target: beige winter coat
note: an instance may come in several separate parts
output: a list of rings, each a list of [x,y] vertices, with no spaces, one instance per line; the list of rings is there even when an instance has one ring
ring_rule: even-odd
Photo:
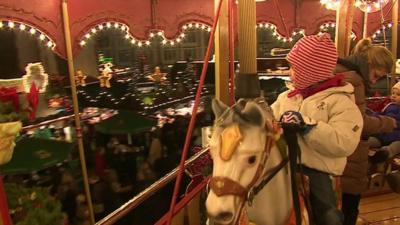
[[[363,123],[362,116],[357,107],[354,103],[353,88],[350,83],[340,87],[333,87],[314,94],[305,99],[301,95],[297,95],[290,98],[286,97],[289,91],[280,94],[276,102],[271,105],[275,118],[279,119],[284,112],[291,110],[300,112],[306,124],[313,124],[314,126],[311,131],[304,135],[298,135],[298,141],[302,154],[302,164],[308,167],[334,175],[341,175],[346,165],[346,157],[353,153],[357,146],[361,134]]]
[[[367,188],[368,153],[369,147],[366,141],[369,135],[381,133],[391,132],[394,128],[393,119],[385,116],[370,116],[365,114],[366,106],[365,86],[361,75],[353,71],[348,71],[348,69],[341,65],[336,66],[336,73],[343,73],[345,76],[345,81],[352,84],[354,88],[354,93],[357,105],[363,115],[364,125],[362,132],[362,137],[354,153],[347,158],[347,164],[341,178],[342,190],[344,193],[359,194],[366,190]]]

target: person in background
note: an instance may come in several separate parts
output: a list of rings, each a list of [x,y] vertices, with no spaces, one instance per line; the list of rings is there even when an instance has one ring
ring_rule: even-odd
[[[102,146],[98,148],[95,154],[95,160],[94,158],[95,167],[95,171],[96,175],[100,177],[104,177],[105,175],[105,170],[108,168],[107,163],[105,156],[105,148]]]
[[[301,152],[302,158],[301,162],[304,174],[309,178],[310,190],[310,200],[312,212],[309,219],[317,225],[342,225],[343,215],[337,207],[336,198],[330,175],[341,175],[345,167],[346,157],[353,153],[357,146],[363,125],[362,116],[355,103],[352,84],[344,83],[342,75],[333,75],[338,55],[336,48],[328,34],[303,37],[297,42],[286,58],[290,64],[290,76],[295,89],[286,91],[279,95],[275,103],[271,105],[275,118],[284,123],[296,123],[304,126],[297,139]]]
[[[164,154],[163,150],[163,146],[160,139],[161,135],[161,130],[160,128],[156,128],[156,130],[152,131],[151,136],[151,140],[148,157],[147,160],[149,163],[152,168],[158,159],[162,158]]]
[[[381,46],[373,46],[370,39],[363,39],[358,42],[353,51],[353,54],[347,57],[338,59],[338,63],[334,73],[343,73],[345,81],[353,84],[355,99],[359,109],[363,116],[364,126],[362,132],[361,139],[354,153],[347,158],[347,163],[343,174],[341,178],[342,198],[342,211],[344,215],[344,225],[355,225],[358,217],[358,208],[361,197],[361,193],[367,189],[368,177],[367,178],[368,164],[368,153],[369,149],[368,140],[369,136],[373,134],[392,132],[396,126],[396,122],[393,118],[385,116],[372,116],[366,114],[366,95],[368,92],[370,84],[375,84],[379,79],[383,77],[391,71],[393,66],[393,57],[389,50]]]
[[[399,128],[400,120],[400,81],[392,87],[391,96],[391,102],[384,107],[382,111],[377,115],[383,115],[388,116],[394,118],[397,122],[397,128],[392,131],[394,132],[388,133],[384,133],[375,135],[370,137],[368,141],[371,147],[376,148],[381,148],[376,151],[374,155],[369,158],[370,162],[375,163],[379,163],[384,162],[396,155],[400,153],[400,126]]]

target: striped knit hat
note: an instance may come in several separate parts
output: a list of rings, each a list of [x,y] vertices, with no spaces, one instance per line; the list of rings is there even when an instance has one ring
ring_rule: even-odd
[[[335,68],[338,56],[337,50],[328,33],[323,33],[325,34],[307,36],[300,39],[288,54],[287,59],[291,65],[294,75],[292,78],[293,83],[296,89],[304,89],[312,85],[330,78],[334,77],[333,72],[334,68]]]

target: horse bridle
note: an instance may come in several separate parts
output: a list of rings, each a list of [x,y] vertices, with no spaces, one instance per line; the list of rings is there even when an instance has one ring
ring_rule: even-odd
[[[240,183],[229,178],[230,177],[215,176],[210,179],[209,186],[211,189],[218,197],[228,195],[232,195],[237,196],[248,202],[250,206],[254,197],[267,183],[266,180],[270,181],[277,171],[279,171],[287,162],[277,170],[276,166],[263,174],[261,173],[263,172],[272,147],[275,144],[274,133],[267,134],[267,138],[264,149],[262,153],[260,163],[259,163],[255,174],[251,181],[247,187],[242,186]],[[266,177],[265,174],[269,174],[273,176]],[[261,182],[259,178],[263,178]],[[279,167],[282,163],[277,166]]]

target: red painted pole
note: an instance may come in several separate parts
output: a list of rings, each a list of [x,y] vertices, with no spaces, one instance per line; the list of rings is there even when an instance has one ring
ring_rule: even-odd
[[[8,207],[7,198],[6,192],[5,191],[3,179],[3,175],[0,175],[0,207],[1,221],[3,225],[12,225],[12,221],[10,215]]]
[[[198,194],[205,188],[209,181],[210,177],[207,177],[200,183],[189,193],[187,193],[183,199],[177,203],[174,210],[174,214],[176,214],[182,209]],[[165,215],[154,224],[156,225],[165,225],[167,221],[168,218],[166,217],[169,215]]]
[[[218,6],[216,14],[214,20],[210,35],[207,49],[206,54],[204,58],[204,63],[201,74],[200,79],[195,98],[195,102],[192,111],[192,116],[189,124],[181,159],[180,161],[178,175],[175,183],[174,190],[169,211],[168,216],[167,224],[170,225],[174,214],[174,210],[176,202],[176,200],[179,190],[183,175],[184,171],[184,165],[187,154],[190,144],[190,140],[192,136],[193,131],[196,119],[196,116],[200,100],[202,88],[204,84],[204,81],[207,70],[212,49],[216,25],[217,25],[220,13],[223,0],[220,0]]]

